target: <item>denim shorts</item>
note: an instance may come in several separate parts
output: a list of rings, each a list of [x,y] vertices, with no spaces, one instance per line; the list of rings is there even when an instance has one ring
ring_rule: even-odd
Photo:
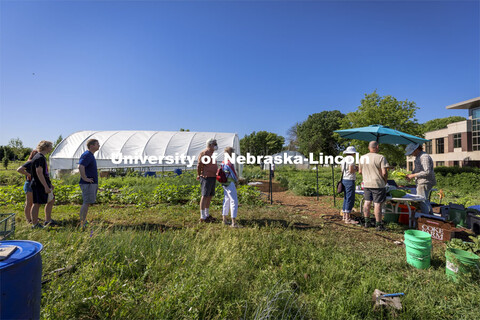
[[[33,191],[31,187],[31,181],[26,181],[24,184],[24,185],[23,189],[25,193],[32,192],[33,192]]]

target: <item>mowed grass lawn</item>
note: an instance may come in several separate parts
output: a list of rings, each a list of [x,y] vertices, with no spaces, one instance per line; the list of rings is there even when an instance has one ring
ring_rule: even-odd
[[[218,224],[198,224],[198,209],[181,206],[157,206],[153,208],[139,209],[132,206],[97,205],[91,208],[89,218],[94,221],[85,232],[77,228],[79,206],[55,206],[53,218],[64,222],[63,226],[42,230],[31,230],[24,222],[23,214],[17,210],[17,226],[15,238],[34,240],[43,243],[43,274],[47,275],[58,268],[74,265],[76,269],[59,277],[50,275],[51,280],[42,288],[41,317],[47,319],[385,319],[391,318],[410,319],[480,319],[480,284],[469,282],[455,284],[445,279],[445,245],[435,241],[432,267],[427,270],[418,270],[406,264],[405,247],[393,244],[393,240],[403,239],[400,228],[379,235],[371,229],[366,231],[358,227],[345,227],[302,213],[293,213],[280,206],[240,207],[239,218],[243,228],[234,229]],[[371,293],[377,288],[388,293],[404,292],[402,311],[374,310]],[[212,210],[218,218],[220,209]],[[3,212],[15,210],[7,207]]]

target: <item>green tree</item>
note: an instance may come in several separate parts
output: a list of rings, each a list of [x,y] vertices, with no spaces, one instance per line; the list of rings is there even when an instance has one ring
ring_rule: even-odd
[[[4,156],[3,160],[2,161],[3,167],[4,165],[5,170],[7,170],[9,162],[9,160],[7,156]]]
[[[297,142],[299,147],[299,151],[305,155],[309,153],[313,153],[315,159],[318,159],[319,153],[323,153],[325,155],[337,155],[341,147],[340,141],[338,135],[335,135],[333,131],[340,128],[341,120],[346,116],[336,109],[332,111],[325,111],[311,115],[303,122],[297,125],[296,131],[297,137]]]
[[[452,123],[466,120],[466,118],[465,117],[457,116],[449,116],[451,117],[433,119],[426,122],[421,125],[422,131],[423,133],[427,132],[441,129],[446,128],[448,124]]]
[[[285,150],[292,151],[297,151],[298,149],[298,135],[297,130],[298,132],[298,127],[300,123],[297,122],[297,123],[288,129],[287,134],[288,141],[288,145],[286,146]]]
[[[13,138],[9,140],[8,146],[10,147],[14,157],[14,159],[12,160],[23,159],[24,149],[23,142],[18,138],[13,139]]]
[[[243,154],[249,153],[255,156],[262,155],[270,155],[281,151],[284,143],[285,142],[285,138],[274,133],[264,131],[254,132],[249,135],[245,135],[240,141],[240,147]]]
[[[422,129],[415,116],[418,108],[414,101],[399,101],[395,98],[389,95],[380,97],[375,90],[372,94],[365,94],[365,98],[361,100],[361,104],[355,112],[348,113],[341,123],[341,129],[346,129],[369,126],[369,125],[378,124],[390,127],[390,128],[414,135],[418,136],[422,136]],[[380,152],[386,157],[390,164],[405,165],[406,160],[404,154],[405,146],[380,144]],[[344,140],[344,145],[355,145],[359,153],[368,153],[368,142],[356,140]]]
[[[4,146],[0,148],[0,160],[1,158],[3,162],[3,158],[7,157],[10,160],[14,160],[15,156],[11,147],[9,146]]]
[[[53,150],[55,150],[55,149],[63,140],[63,139],[62,135],[59,135],[59,136],[55,142],[54,142],[53,146]]]

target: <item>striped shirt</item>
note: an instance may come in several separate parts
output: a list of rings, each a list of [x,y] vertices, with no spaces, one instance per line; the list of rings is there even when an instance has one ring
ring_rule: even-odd
[[[417,155],[414,161],[414,169],[412,173],[416,174],[416,181],[417,185],[420,184],[427,184],[433,187],[436,183],[436,180],[433,168],[433,161],[431,157],[423,151]]]

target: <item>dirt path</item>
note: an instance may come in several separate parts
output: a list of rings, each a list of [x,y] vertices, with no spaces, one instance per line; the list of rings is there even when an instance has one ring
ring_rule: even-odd
[[[296,213],[305,213],[311,215],[340,221],[341,217],[338,213],[337,209],[333,208],[332,197],[321,196],[317,202],[316,197],[297,196],[281,187],[279,183],[275,182],[273,184],[273,200],[274,204],[278,204],[283,206]],[[263,193],[268,194],[268,181],[262,181],[263,185],[256,185]],[[337,198],[337,201],[342,201],[341,199]]]
[[[316,218],[330,228],[343,234],[348,234],[349,237],[358,241],[373,241],[380,238],[391,243],[397,240],[401,240],[401,234],[397,234],[389,232],[376,232],[374,228],[369,229],[365,229],[359,226],[347,225],[342,222],[342,217],[339,213],[339,210],[333,207],[333,199],[329,196],[320,196],[318,201],[315,197],[298,196],[282,188],[278,182],[273,182],[273,203],[281,205],[290,211],[299,214],[307,214]],[[268,181],[263,181],[263,185],[256,185],[263,193],[268,194]],[[340,197],[336,200],[341,203],[344,198]]]

